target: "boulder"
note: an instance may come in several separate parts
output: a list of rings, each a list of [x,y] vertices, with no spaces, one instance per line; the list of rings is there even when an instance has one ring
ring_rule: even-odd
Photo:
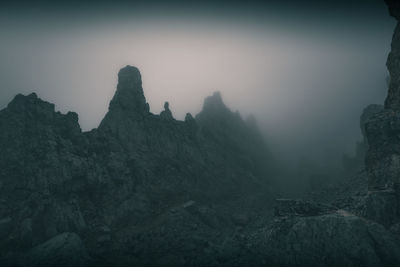
[[[261,231],[256,236],[259,242],[255,242],[255,249],[260,254],[253,256],[259,259],[260,262],[264,261],[273,266],[383,266],[400,266],[400,247],[399,240],[397,239],[381,225],[361,218],[347,212],[341,211],[336,213],[307,217],[299,216],[286,219],[279,219],[272,224]]]
[[[308,201],[297,199],[298,200],[292,199],[277,199],[276,204],[274,208],[274,212],[275,216],[314,216],[318,215],[331,213],[337,210],[336,208],[331,206],[318,203],[312,201]]]
[[[91,264],[91,260],[81,239],[77,234],[73,233],[62,233],[39,245],[31,249],[27,254],[25,261],[24,266],[31,267],[48,267],[53,266],[74,267],[87,266]]]

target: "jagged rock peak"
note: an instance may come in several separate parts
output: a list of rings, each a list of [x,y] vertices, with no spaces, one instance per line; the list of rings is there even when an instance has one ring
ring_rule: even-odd
[[[192,113],[186,113],[185,118],[185,123],[191,127],[192,129],[196,130],[197,128],[197,123],[195,119],[191,114]]]
[[[390,74],[388,95],[385,101],[385,109],[400,110],[400,70],[399,66],[400,58],[400,22],[399,24],[400,16],[400,2],[397,0],[385,0],[389,8],[390,15],[394,17],[398,22],[393,35],[391,47],[391,51],[389,54],[386,64]]]
[[[252,129],[258,129],[258,124],[256,118],[253,114],[250,114],[246,119],[245,121],[248,126]]]
[[[207,97],[204,101],[203,107],[203,111],[219,112],[219,111],[223,110],[227,110],[227,108],[223,102],[222,98],[221,93],[217,91],[211,96]]]
[[[35,92],[28,95],[18,94],[13,98],[13,100],[8,104],[9,108],[10,106],[19,105],[23,105],[28,103],[41,102],[45,102],[41,100],[40,100]]]
[[[146,102],[142,86],[141,74],[138,68],[128,65],[120,70],[118,74],[118,81],[117,90],[113,98],[110,103],[109,111],[111,112],[116,110],[130,113],[131,114],[144,114],[149,112],[149,106]]]
[[[17,94],[12,101],[8,104],[7,108],[9,111],[16,112],[20,113],[24,111],[30,111],[35,113],[36,114],[41,114],[45,113],[50,116],[55,112],[55,105],[51,103],[44,101],[39,98],[38,97],[36,93],[32,93],[28,95]]]
[[[118,80],[119,84],[123,84],[125,83],[129,85],[141,84],[142,83],[141,79],[141,75],[139,69],[133,66],[127,65],[127,66],[121,69],[120,70],[118,74]]]
[[[168,120],[173,119],[172,113],[169,108],[169,104],[170,103],[166,102],[164,104],[164,112],[163,110],[160,114],[160,116],[163,118]]]
[[[13,131],[18,131],[15,129],[34,129],[34,131],[42,131],[46,128],[48,132],[61,132],[63,137],[67,137],[78,136],[81,132],[78,114],[74,112],[68,112],[64,115],[59,111],[55,111],[55,105],[39,98],[35,92],[28,95],[17,94],[4,110],[0,110],[0,125],[7,125],[9,121],[15,120],[19,122],[16,126]]]
[[[164,104],[164,111],[170,111],[169,106],[169,102],[166,101]]]
[[[385,1],[389,8],[389,11],[390,15],[394,17],[398,20],[400,20],[400,2],[397,0],[385,0]]]
[[[186,113],[185,117],[185,121],[188,122],[190,122],[195,121],[195,120],[191,114],[192,113]]]

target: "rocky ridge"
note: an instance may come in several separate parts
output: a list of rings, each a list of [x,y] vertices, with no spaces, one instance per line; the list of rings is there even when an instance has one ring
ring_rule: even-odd
[[[399,181],[399,125],[400,90],[398,61],[400,45],[397,25],[387,65],[391,75],[388,95],[384,107],[370,106],[361,118],[361,127],[366,138],[363,142],[366,152],[365,170],[340,184],[322,189],[303,200],[279,198],[274,203],[271,185],[274,166],[265,144],[252,119],[244,120],[225,106],[219,92],[206,99],[202,111],[195,117],[188,113],[184,121],[175,120],[167,101],[160,115],[152,114],[145,99],[139,70],[131,65],[121,69],[116,93],[110,103],[109,111],[97,129],[83,133],[79,126],[77,114],[71,112],[64,115],[54,110],[54,105],[41,100],[34,94],[26,96],[18,95],[0,114],[0,266],[354,266],[400,266]],[[400,20],[400,7],[397,1],[386,0],[391,15]]]
[[[174,120],[167,101],[164,106],[165,110],[159,115],[152,114],[144,96],[140,72],[136,67],[128,66],[119,71],[117,90],[110,104],[108,112],[98,128],[88,132],[81,132],[76,113],[62,114],[54,111],[54,105],[44,101],[33,94],[27,96],[17,95],[4,110],[0,111],[0,218],[0,257],[6,262],[19,259],[22,255],[37,256],[48,247],[43,242],[53,242],[50,247],[63,246],[65,233],[73,233],[73,242],[87,248],[89,256],[98,261],[108,254],[111,265],[121,262],[147,262],[163,242],[155,242],[152,235],[145,237],[148,243],[139,254],[131,258],[111,256],[116,251],[124,253],[126,247],[130,248],[140,236],[162,230],[172,220],[184,215],[185,225],[191,221],[201,229],[201,239],[207,240],[214,228],[222,228],[219,217],[234,229],[234,224],[231,214],[221,211],[241,198],[248,198],[249,194],[259,194],[266,188],[271,175],[272,165],[265,164],[270,156],[262,137],[254,125],[250,128],[239,114],[231,112],[224,104],[219,92],[205,100],[203,111],[195,119],[188,113],[184,121]],[[168,244],[182,237],[180,233],[167,239]],[[50,264],[66,258],[62,256],[49,259]],[[172,225],[175,229],[180,222],[173,221]],[[182,259],[183,252],[178,250],[178,257]],[[188,233],[189,229],[182,227],[181,231]],[[40,265],[47,265],[40,258]]]

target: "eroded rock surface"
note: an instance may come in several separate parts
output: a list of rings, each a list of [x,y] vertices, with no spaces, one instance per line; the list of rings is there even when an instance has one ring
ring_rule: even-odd
[[[117,91],[110,103],[108,112],[98,128],[84,134],[80,128],[77,114],[55,112],[53,104],[43,101],[35,93],[27,96],[17,95],[6,108],[0,111],[0,265],[5,266],[349,266],[400,266],[399,218],[400,136],[400,108],[399,27],[396,28],[387,65],[391,75],[389,93],[384,109],[379,106],[370,106],[361,119],[366,138],[362,145],[367,145],[366,170],[368,177],[368,190],[364,186],[365,172],[360,172],[355,180],[346,182],[342,188],[329,188],[316,194],[313,200],[279,199],[274,214],[271,184],[274,168],[273,161],[253,118],[244,121],[240,115],[226,107],[220,94],[216,93],[205,100],[202,111],[194,117],[188,113],[183,121],[175,120],[167,101],[160,115],[152,114],[146,101],[140,73],[136,67],[128,66],[119,71]],[[392,15],[399,20],[400,14],[398,2],[387,0]]]
[[[385,109],[372,116],[365,125],[366,132],[369,148],[366,158],[366,166],[369,178],[368,185],[369,190],[366,216],[389,226],[399,221],[400,209],[399,203],[400,197],[400,142],[399,138],[400,130],[400,69],[399,65],[400,59],[400,28],[398,23],[394,32],[391,47],[391,51],[387,60],[387,66],[390,74],[390,78],[388,95],[385,101]],[[390,14],[399,22],[400,6],[398,1],[386,0]]]
[[[239,114],[231,112],[224,104],[219,93],[205,100],[203,111],[194,119],[189,113],[184,121],[174,120],[167,101],[164,106],[165,110],[159,115],[152,114],[144,96],[140,72],[136,67],[128,66],[119,71],[117,90],[110,104],[108,112],[98,128],[86,133],[81,132],[77,114],[71,112],[65,115],[55,111],[53,104],[43,101],[35,93],[27,96],[17,95],[0,114],[0,258],[9,259],[16,255],[24,255],[34,247],[39,246],[44,256],[47,249],[52,250],[54,242],[65,237],[63,233],[74,233],[71,240],[82,240],[82,245],[95,260],[102,259],[105,254],[115,261],[111,264],[137,262],[144,264],[155,258],[145,258],[155,252],[168,254],[167,247],[177,241],[176,255],[185,255],[186,246],[193,241],[191,224],[195,227],[202,244],[211,238],[210,233],[218,232],[227,220],[228,229],[235,229],[231,213],[222,211],[238,199],[260,194],[268,187],[272,167],[268,167],[269,152],[256,127],[249,127]],[[144,235],[143,248],[132,254],[124,248],[136,247],[138,235]],[[164,246],[152,233],[163,234],[167,232]],[[170,211],[191,201],[197,205],[180,208],[176,213]],[[169,224],[176,230],[176,235],[162,229]],[[183,235],[188,235],[187,240],[180,243]],[[111,256],[119,253],[128,253],[118,257]],[[216,202],[219,207],[210,207]],[[165,263],[169,259],[159,259]]]

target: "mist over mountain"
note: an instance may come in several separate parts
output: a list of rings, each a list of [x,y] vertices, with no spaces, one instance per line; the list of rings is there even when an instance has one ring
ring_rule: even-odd
[[[0,266],[372,266],[400,266],[400,126],[400,4],[394,0],[383,1],[342,1],[323,3],[319,1],[257,2],[146,2],[25,2],[0,4],[0,33],[2,37],[0,71]]]
[[[0,96],[0,107],[4,108],[17,93],[29,94],[33,91],[56,104],[56,109],[65,113],[72,110],[78,113],[81,127],[86,131],[97,128],[105,114],[116,82],[115,74],[122,66],[133,64],[142,70],[150,110],[155,113],[161,112],[165,101],[169,102],[175,117],[182,120],[187,112],[195,114],[201,111],[202,99],[216,91],[221,91],[226,103],[244,116],[254,115],[275,152],[293,162],[305,156],[317,161],[334,153],[338,159],[344,151],[353,154],[355,142],[362,140],[358,123],[361,112],[369,103],[380,104],[385,99],[387,73],[385,63],[395,22],[388,15],[384,2],[376,1],[337,1],[326,3],[315,1],[291,1],[283,4],[279,1],[251,2],[247,3],[198,1],[185,3],[156,1],[147,3],[121,2],[115,3],[41,2],[19,6],[2,3],[0,30],[2,37],[0,72],[1,85]]]

